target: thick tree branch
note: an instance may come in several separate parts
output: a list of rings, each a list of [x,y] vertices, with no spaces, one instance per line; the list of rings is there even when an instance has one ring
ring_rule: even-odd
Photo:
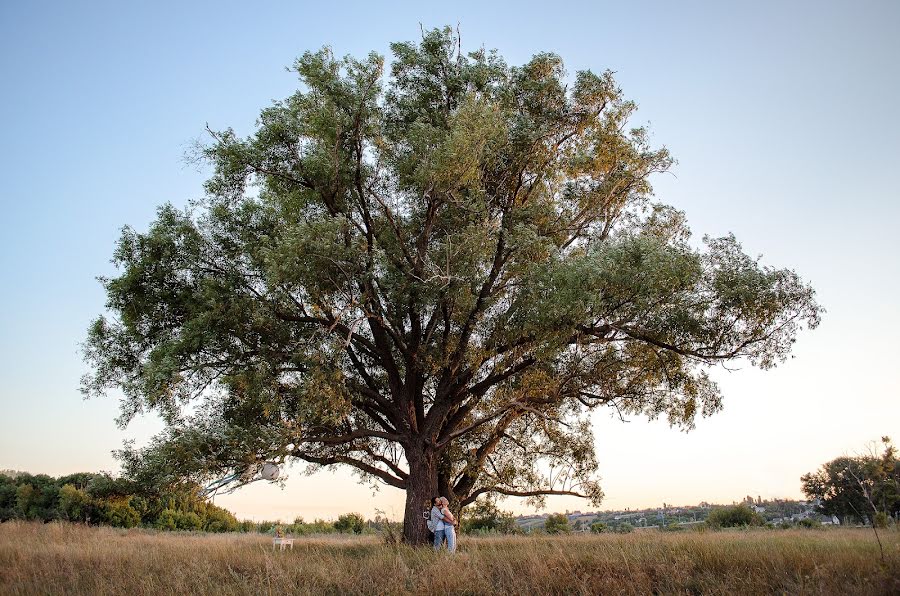
[[[589,496],[576,491],[547,489],[527,490],[516,490],[498,486],[481,487],[473,491],[465,498],[460,502],[461,506],[465,506],[475,501],[480,494],[491,493],[495,493],[507,496],[520,497],[549,496],[555,495],[568,496],[573,496],[583,498],[590,498]]]
[[[393,475],[386,471],[352,457],[340,455],[324,456],[318,456],[306,453],[299,452],[295,452],[295,456],[305,461],[324,466],[342,464],[348,465],[357,468],[365,473],[376,477],[389,485],[402,489],[406,489],[406,481]]]

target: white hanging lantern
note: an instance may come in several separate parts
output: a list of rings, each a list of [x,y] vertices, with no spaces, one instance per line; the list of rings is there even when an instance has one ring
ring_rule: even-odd
[[[280,471],[278,466],[273,463],[266,462],[262,467],[260,471],[260,475],[263,479],[273,481],[277,479],[279,475]]]

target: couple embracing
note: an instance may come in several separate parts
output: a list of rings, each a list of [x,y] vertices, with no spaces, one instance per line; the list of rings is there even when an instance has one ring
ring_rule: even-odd
[[[455,526],[458,524],[449,509],[449,502],[447,498],[443,497],[433,497],[428,526],[430,530],[434,533],[434,550],[441,550],[442,544],[446,539],[448,552],[454,553],[456,549],[456,535]]]

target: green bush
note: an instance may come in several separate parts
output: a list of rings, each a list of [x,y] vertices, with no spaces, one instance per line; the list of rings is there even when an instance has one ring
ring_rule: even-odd
[[[77,488],[71,484],[64,484],[59,491],[59,502],[58,509],[62,518],[71,521],[86,521],[89,511],[88,506],[91,500],[89,495],[84,491]]]
[[[808,529],[822,529],[823,527],[822,523],[819,520],[811,518],[800,519],[796,526],[798,527]]]
[[[201,530],[203,526],[202,520],[197,513],[191,511],[187,512],[179,512],[175,519],[179,530]]]
[[[571,532],[571,528],[568,517],[564,514],[550,514],[545,522],[544,529],[549,534],[558,534]]]
[[[115,527],[131,528],[140,525],[141,521],[141,517],[138,511],[131,506],[127,498],[118,498],[104,501],[101,507],[106,523]]]
[[[212,507],[207,509],[204,519],[204,530],[211,532],[232,532],[239,530],[239,524],[235,516],[228,511],[218,507]]]
[[[35,513],[36,489],[30,484],[21,484],[16,491],[16,511],[18,516],[24,519],[33,519],[36,517]]]
[[[172,509],[166,508],[160,513],[155,522],[154,525],[157,529],[172,531],[177,530],[177,524],[178,512]]]
[[[351,513],[339,516],[338,520],[334,524],[334,529],[341,533],[348,533],[361,534],[365,527],[365,520],[359,513]]]
[[[604,523],[600,521],[596,521],[590,524],[590,531],[593,533],[603,533],[609,531],[609,527]]]
[[[634,531],[634,526],[629,523],[625,522],[618,525],[613,528],[616,533],[625,534],[630,533]]]
[[[500,510],[493,499],[479,499],[474,503],[466,508],[462,516],[461,531],[467,534],[478,534],[482,535],[491,533],[502,534],[519,534],[521,530],[516,522],[515,517],[512,513]]]
[[[254,522],[239,523],[232,513],[204,499],[195,485],[186,485],[160,492],[143,488],[136,482],[107,474],[77,473],[55,479],[48,476],[14,472],[10,474],[0,472],[0,521],[11,519],[31,519],[44,521],[61,520],[127,527],[145,526],[166,530],[184,529],[216,532],[239,531],[252,531],[257,528]]]
[[[732,506],[717,508],[711,511],[707,520],[707,524],[713,528],[723,528],[749,526],[760,526],[764,523],[764,519],[757,513],[744,504]]]
[[[327,534],[334,533],[335,531],[334,523],[320,519],[315,519],[311,524],[307,524],[309,531],[308,533],[319,534]]]

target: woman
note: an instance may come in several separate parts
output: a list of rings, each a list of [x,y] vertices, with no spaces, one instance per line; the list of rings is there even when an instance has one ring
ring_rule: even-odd
[[[430,513],[430,519],[432,522],[434,529],[434,539],[433,543],[435,551],[440,549],[445,538],[446,525],[441,511],[442,503],[442,497],[437,496],[432,498],[432,507]]]
[[[443,530],[447,543],[448,551],[454,553],[456,549],[456,534],[455,527],[457,523],[449,508],[449,500],[445,497],[440,497],[440,513],[443,518],[443,522],[444,526]],[[439,544],[436,540],[435,544]]]

